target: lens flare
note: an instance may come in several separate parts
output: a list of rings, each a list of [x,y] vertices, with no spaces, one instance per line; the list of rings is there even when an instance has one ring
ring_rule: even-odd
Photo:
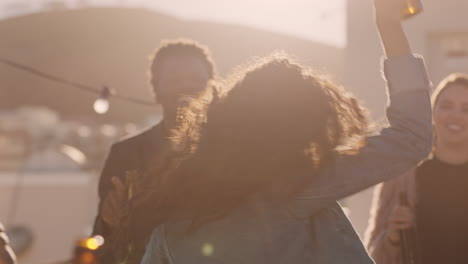
[[[203,255],[208,257],[213,255],[214,251],[214,247],[213,245],[209,243],[205,243],[202,248],[202,253]]]
[[[87,249],[94,250],[98,249],[98,248],[104,244],[104,240],[102,236],[97,236],[89,238],[84,241],[83,246],[87,248]]]
[[[99,248],[99,246],[97,240],[94,238],[90,238],[86,240],[86,248],[93,250],[95,250]]]

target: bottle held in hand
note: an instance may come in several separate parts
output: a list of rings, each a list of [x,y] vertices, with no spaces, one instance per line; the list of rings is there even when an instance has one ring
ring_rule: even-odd
[[[406,5],[404,9],[402,11],[402,17],[405,19],[413,16],[422,12],[423,8],[423,6],[421,0],[406,0]]]

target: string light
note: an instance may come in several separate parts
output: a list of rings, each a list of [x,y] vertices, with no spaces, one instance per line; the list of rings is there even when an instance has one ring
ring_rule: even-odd
[[[109,99],[113,93],[108,86],[103,86],[100,92],[100,94],[99,96],[94,103],[93,107],[94,107],[95,112],[99,114],[104,114],[108,112],[110,106]]]
[[[74,88],[82,91],[99,95],[98,99],[95,101],[93,106],[96,113],[103,114],[107,112],[110,106],[109,101],[110,97],[137,104],[142,105],[150,106],[154,106],[155,102],[143,100],[136,98],[121,95],[112,90],[108,87],[104,86],[100,89],[87,85],[72,81],[43,72],[33,67],[29,66],[4,58],[0,58],[0,63],[16,69],[21,70],[28,73],[54,82],[67,85]]]

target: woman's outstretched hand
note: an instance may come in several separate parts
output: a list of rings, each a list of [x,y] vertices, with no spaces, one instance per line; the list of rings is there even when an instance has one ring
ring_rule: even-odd
[[[375,16],[377,24],[381,23],[392,22],[390,21],[397,22],[398,22],[402,20],[402,11],[406,6],[406,1],[404,0],[374,0],[375,14]]]
[[[380,36],[383,49],[386,56],[389,57],[408,55],[412,53],[407,39],[402,27],[401,20],[402,22],[402,11],[406,6],[405,0],[374,0],[375,16],[375,20]]]

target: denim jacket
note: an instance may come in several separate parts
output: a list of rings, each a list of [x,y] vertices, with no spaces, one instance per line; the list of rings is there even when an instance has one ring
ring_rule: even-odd
[[[308,186],[291,201],[284,203],[278,203],[264,199],[258,199],[252,203],[236,209],[228,216],[218,221],[208,223],[189,235],[181,237],[179,232],[186,229],[188,222],[169,223],[162,225],[155,229],[149,241],[142,264],[177,264],[181,263],[202,264],[215,263],[238,264],[280,264],[293,263],[297,264],[316,263],[324,264],[347,263],[373,263],[349,221],[336,201],[371,186],[399,175],[411,168],[427,156],[432,147],[432,127],[431,108],[429,96],[431,85],[426,73],[423,60],[412,55],[387,58],[383,64],[383,72],[386,79],[390,104],[387,109],[387,118],[390,124],[377,135],[366,138],[366,144],[357,155],[336,157],[333,164],[322,169],[313,183]]]

